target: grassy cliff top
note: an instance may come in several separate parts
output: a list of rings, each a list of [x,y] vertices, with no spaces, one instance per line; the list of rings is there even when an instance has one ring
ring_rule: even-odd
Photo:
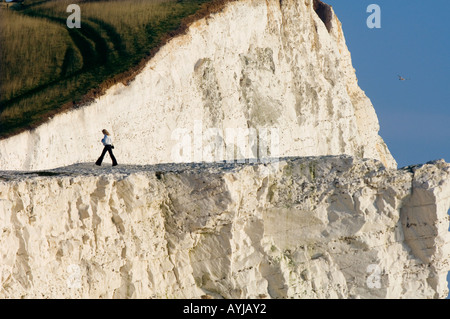
[[[0,139],[37,126],[56,114],[88,103],[105,92],[107,88],[119,82],[126,84],[133,79],[151,57],[172,37],[185,31],[190,23],[218,9],[227,1],[223,0],[100,0],[96,1],[64,0],[26,0],[21,3],[0,6],[0,108]],[[77,4],[80,8],[81,28],[69,28],[66,23],[72,11],[67,12],[68,4]]]

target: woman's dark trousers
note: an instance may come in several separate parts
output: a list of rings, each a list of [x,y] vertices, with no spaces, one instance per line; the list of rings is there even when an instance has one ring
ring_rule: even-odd
[[[101,165],[103,160],[106,153],[107,152],[108,152],[112,160],[112,166],[114,166],[118,165],[115,157],[113,154],[112,150],[112,146],[110,145],[105,145],[105,146],[102,152],[100,157],[98,159],[95,164],[100,166]]]

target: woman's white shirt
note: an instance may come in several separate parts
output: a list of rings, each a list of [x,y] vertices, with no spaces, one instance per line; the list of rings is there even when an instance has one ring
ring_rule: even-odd
[[[101,140],[103,144],[103,145],[107,146],[105,145],[112,145],[112,140],[110,136],[106,135],[103,136],[105,137]]]

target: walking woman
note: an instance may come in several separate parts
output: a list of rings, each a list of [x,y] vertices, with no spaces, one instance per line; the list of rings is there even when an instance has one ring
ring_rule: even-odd
[[[98,159],[95,164],[99,166],[101,166],[103,160],[106,153],[107,152],[108,152],[112,160],[112,166],[117,166],[118,164],[114,155],[113,154],[112,149],[114,148],[110,134],[106,129],[103,129],[102,132],[104,135],[103,139],[100,141],[103,143],[104,147],[100,157]]]

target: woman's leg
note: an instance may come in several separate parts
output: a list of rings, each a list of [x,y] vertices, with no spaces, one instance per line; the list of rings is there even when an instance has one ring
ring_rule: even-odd
[[[101,155],[98,159],[95,164],[99,166],[100,166],[102,162],[107,151],[107,146],[105,146],[101,154]]]
[[[110,156],[112,160],[112,165],[114,166],[118,165],[118,164],[114,155],[113,156],[112,147],[110,146],[108,146],[108,149],[107,149]]]

